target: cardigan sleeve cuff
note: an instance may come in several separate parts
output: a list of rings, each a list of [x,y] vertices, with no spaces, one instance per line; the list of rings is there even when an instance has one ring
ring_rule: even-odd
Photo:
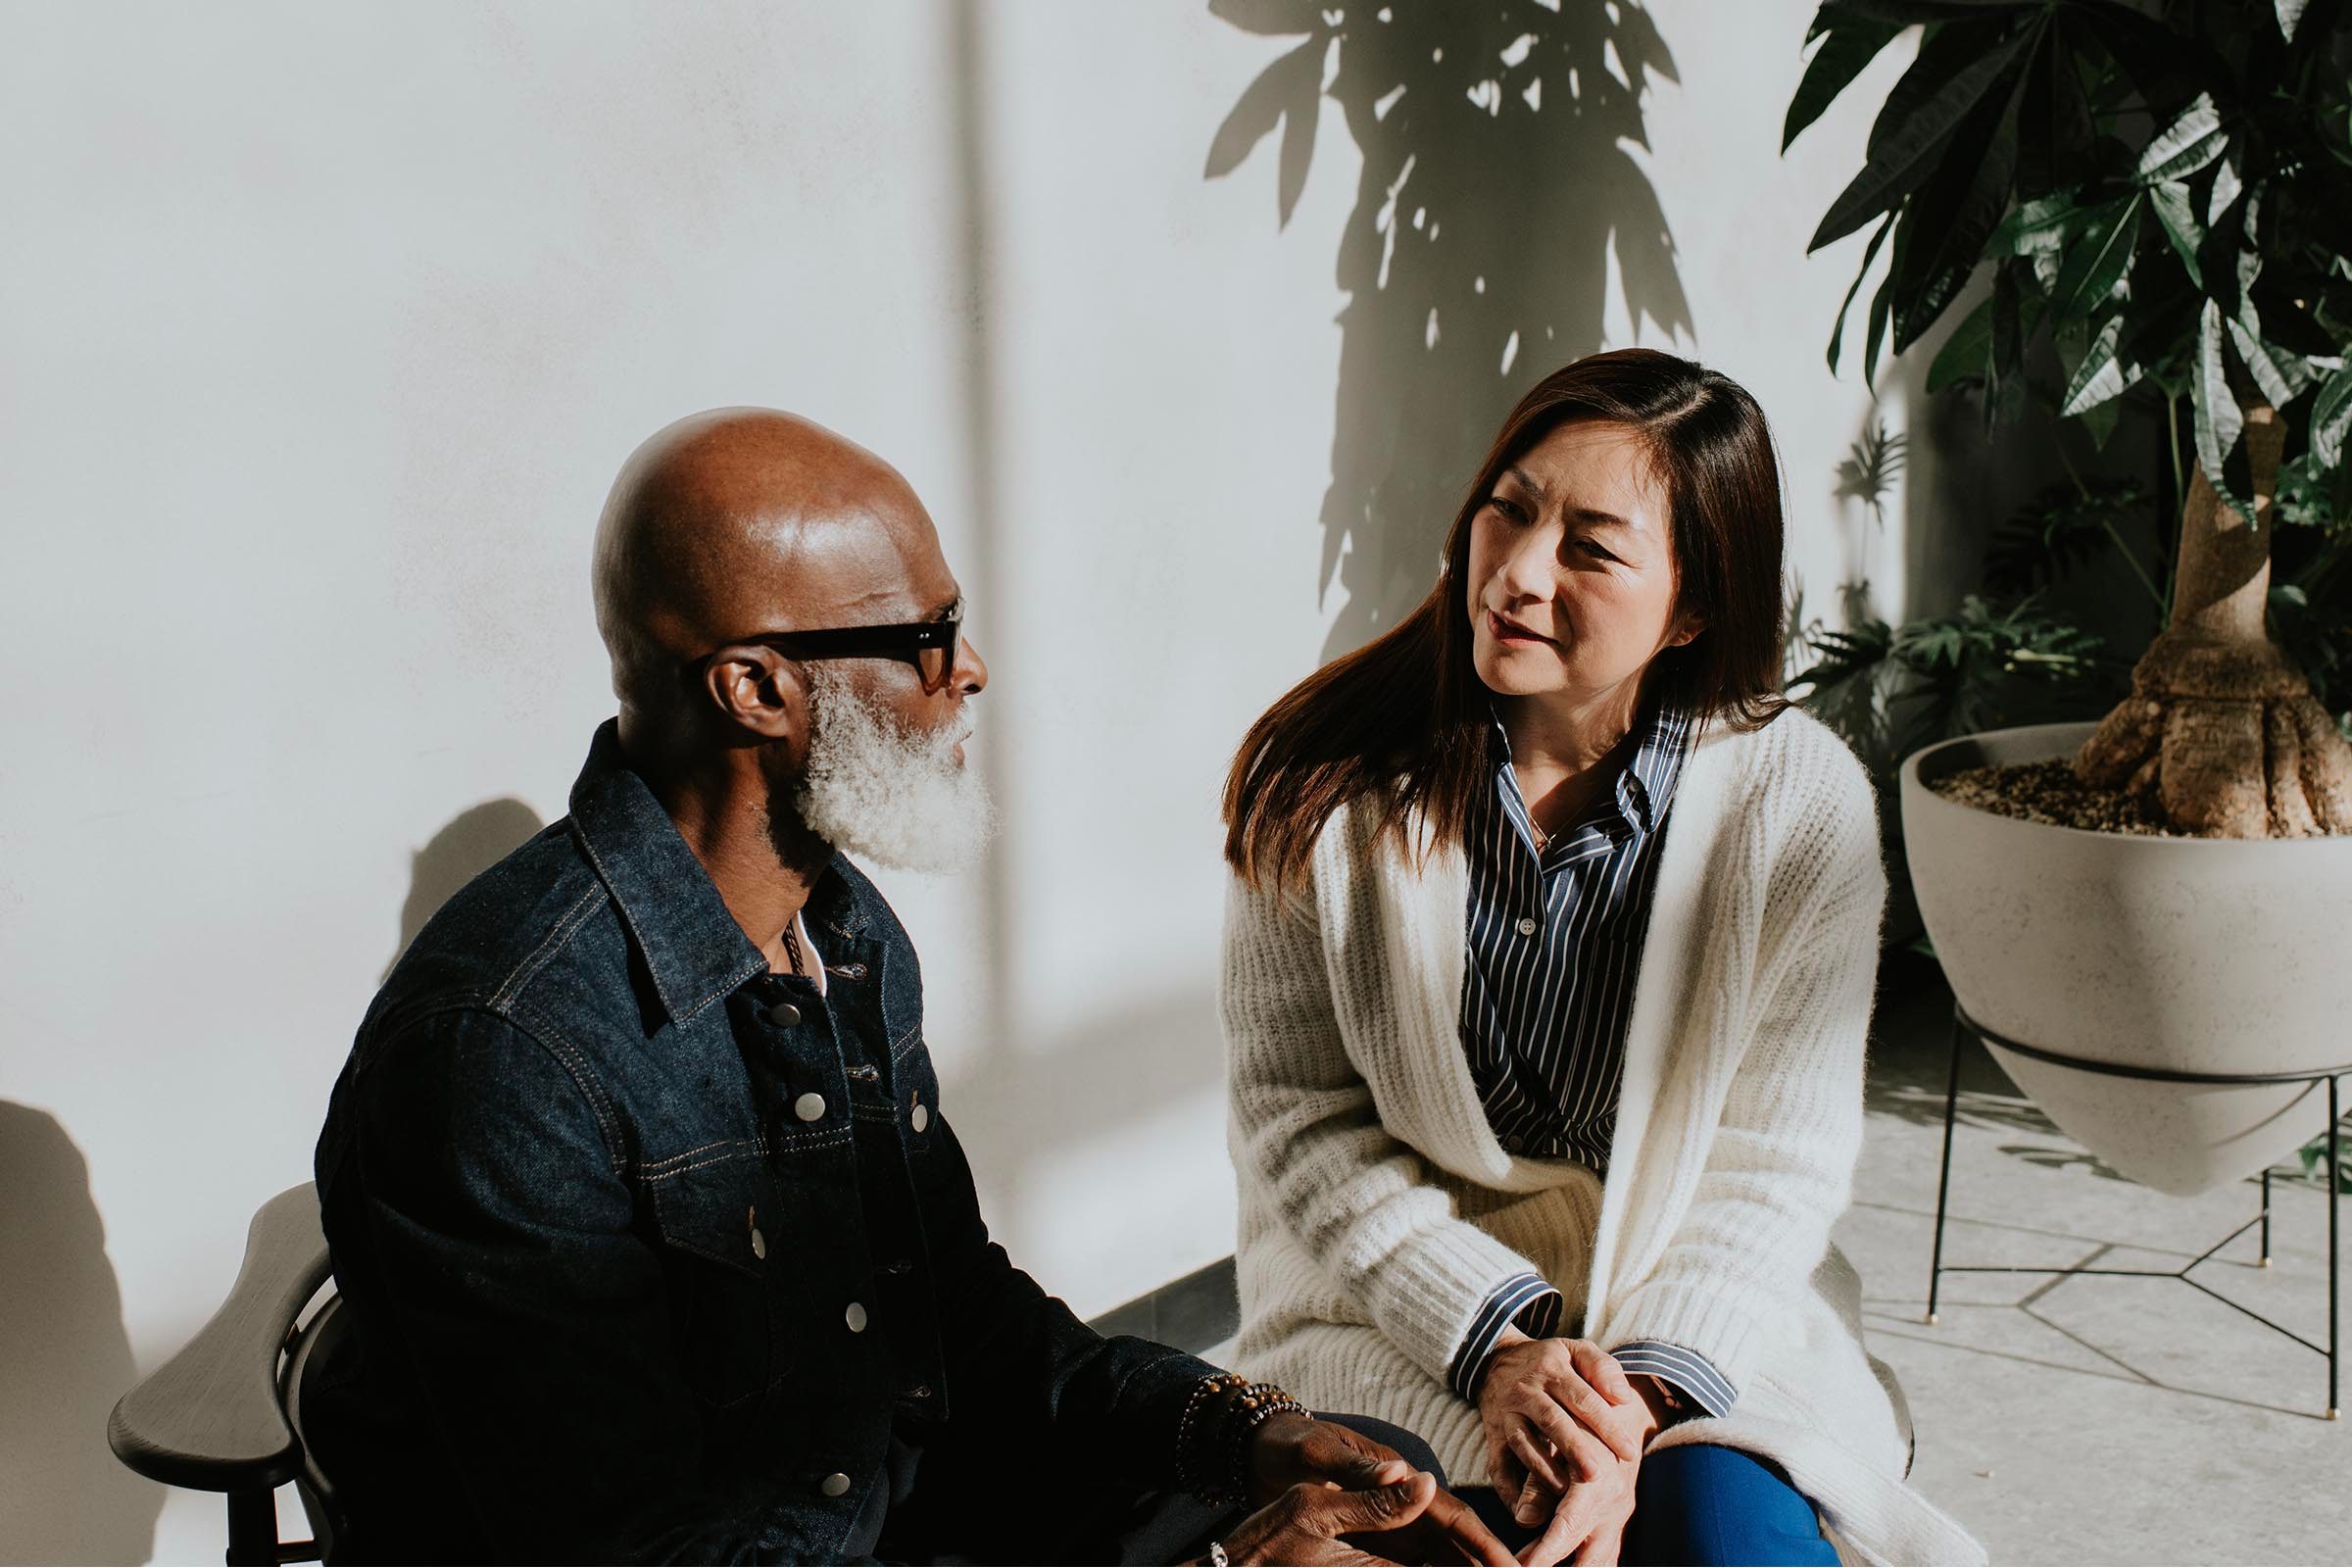
[[[1628,1375],[1648,1375],[1670,1385],[1693,1409],[1687,1411],[1719,1418],[1727,1414],[1738,1398],[1738,1391],[1705,1356],[1672,1344],[1654,1340],[1633,1340],[1612,1348],[1611,1353]]]
[[[1391,1225],[1401,1217],[1411,1229],[1402,1244],[1388,1244],[1374,1234],[1379,1227],[1362,1223],[1337,1250],[1329,1268],[1354,1289],[1370,1319],[1385,1337],[1429,1376],[1450,1387],[1450,1370],[1498,1283],[1536,1270],[1532,1261],[1475,1226],[1450,1216],[1450,1200],[1432,1187],[1403,1196],[1402,1213],[1383,1216]]]
[[[1748,1382],[1764,1349],[1763,1325],[1753,1309],[1753,1293],[1727,1289],[1719,1283],[1657,1279],[1636,1289],[1610,1316],[1600,1340],[1604,1348],[1655,1341],[1699,1357],[1734,1392]]]
[[[1447,1381],[1453,1392],[1466,1402],[1475,1403],[1480,1386],[1505,1328],[1515,1326],[1533,1338],[1547,1338],[1556,1334],[1563,1304],[1560,1295],[1535,1273],[1521,1272],[1502,1282],[1485,1299],[1450,1366]]]

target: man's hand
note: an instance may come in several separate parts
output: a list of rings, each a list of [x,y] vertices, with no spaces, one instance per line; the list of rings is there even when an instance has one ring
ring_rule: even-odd
[[[1340,1423],[1315,1421],[1300,1414],[1282,1414],[1264,1422],[1253,1435],[1251,1457],[1252,1499],[1267,1505],[1243,1528],[1254,1526],[1283,1508],[1308,1506],[1295,1501],[1299,1494],[1322,1494],[1302,1517],[1311,1529],[1342,1496],[1386,1497],[1395,1517],[1388,1522],[1341,1526],[1380,1556],[1298,1559],[1319,1561],[1385,1560],[1415,1563],[1480,1563],[1505,1568],[1516,1561],[1471,1510],[1387,1446]],[[1418,1484],[1427,1483],[1430,1496],[1419,1500]],[[1229,1541],[1229,1555],[1239,1549]]]
[[[1588,1340],[1533,1340],[1511,1329],[1491,1363],[1478,1397],[1493,1483],[1521,1524],[1545,1530],[1524,1560],[1532,1564],[1555,1564],[1576,1550],[1579,1563],[1613,1562],[1624,1525],[1630,1517],[1640,1457],[1660,1421],[1651,1404],[1635,1390],[1613,1357]]]
[[[1223,1543],[1229,1562],[1239,1564],[1350,1565],[1442,1562],[1485,1562],[1499,1568],[1514,1562],[1463,1504],[1439,1488],[1433,1475],[1406,1469],[1404,1478],[1368,1490],[1347,1490],[1328,1484],[1302,1483],[1290,1488],[1236,1528]],[[1461,1520],[1486,1541],[1489,1551],[1477,1556],[1463,1555],[1458,1544]],[[1448,1505],[1461,1516],[1451,1524],[1430,1528],[1432,1517]],[[1420,1548],[1437,1543],[1450,1549],[1444,1555],[1424,1555]]]
[[[1402,1480],[1413,1470],[1396,1452],[1342,1424],[1316,1421],[1302,1413],[1284,1413],[1264,1421],[1251,1436],[1250,1464],[1251,1501],[1266,1504],[1294,1486],[1329,1484],[1352,1491],[1367,1491]]]

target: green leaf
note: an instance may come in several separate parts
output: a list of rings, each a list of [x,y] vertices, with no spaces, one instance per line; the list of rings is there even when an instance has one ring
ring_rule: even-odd
[[[1807,246],[1808,254],[1855,231],[1879,214],[1889,210],[1929,178],[1955,132],[1984,102],[2005,87],[2033,31],[2019,31],[1974,59],[1963,55],[1959,69],[1929,90],[1935,72],[1950,68],[1952,51],[1923,50],[1873,129],[1873,146],[1865,166],[1834,203]],[[1886,119],[1898,113],[1898,99],[1923,96],[1916,106],[1891,125]]]
[[[1943,163],[1908,209],[1910,220],[1922,226],[1907,257],[1910,264],[1895,277],[1892,352],[1899,355],[1919,339],[1959,292],[1982,255],[1987,237],[2007,207],[2018,162],[2020,106],[2027,75],[2021,73],[2014,90],[1994,109],[1980,151],[1970,153],[1971,134],[1956,138]]]
[[[2283,407],[2318,380],[2322,369],[2310,360],[2267,340],[2241,318],[2230,318],[2228,323],[2232,342],[2254,381],[2274,408]]]
[[[2121,315],[2110,317],[2090,341],[2061,402],[2060,417],[2076,417],[2121,395],[2141,378],[2142,370],[2137,365],[2127,366],[2118,359],[2117,350],[2124,324]]]
[[[2078,417],[2082,426],[2091,437],[2095,449],[2103,451],[2119,420],[2122,407],[2119,401],[2110,400],[2089,409]]]
[[[2309,436],[2311,452],[2322,468],[2332,469],[2343,464],[2347,437],[2352,437],[2352,368],[2335,371],[2321,389],[2312,410]]]
[[[1785,119],[1782,149],[1784,153],[1803,129],[1810,125],[1884,48],[1904,30],[1902,25],[1864,19],[1839,21],[1830,17],[1827,6],[1815,26],[1827,25],[1827,36],[1812,56]]]
[[[1896,221],[1890,214],[1868,242],[1860,267],[1839,308],[1827,350],[1827,367],[1834,377],[1837,372],[1840,356],[1843,327],[1847,315],[1882,245]]]
[[[2240,301],[2237,291],[2240,264],[2239,251],[2247,195],[2242,189],[2217,213],[2209,215],[2208,232],[2198,248],[2197,262],[2201,287],[2209,292],[2225,315],[2236,315]],[[2227,173],[2230,166],[2225,162],[2222,168]],[[2217,194],[2223,183],[2217,180]]]
[[[2082,74],[2082,57],[2070,44],[2073,34],[2060,19],[2031,70],[2022,119],[2020,183],[2021,194],[2035,196],[2068,188],[2095,170],[2099,139]]]
[[[2188,186],[2180,181],[2167,181],[2149,187],[2148,194],[2151,207],[2194,284],[2202,288],[2202,277],[2198,261],[2198,250],[2205,238],[2205,230],[2195,218]]]
[[[2209,93],[2200,93],[2180,116],[2149,141],[2138,160],[2134,177],[2142,185],[2183,179],[2221,157],[2230,139],[2222,126],[2221,117]]]
[[[1875,391],[1875,372],[1894,292],[1894,278],[1902,269],[1910,239],[1910,224],[1898,219],[1895,225],[1887,274],[1875,294],[1866,323],[1865,354],[1865,383]]]
[[[2143,103],[2160,104],[2174,102],[2185,95],[2209,67],[2209,59],[2193,38],[2114,0],[2092,0],[2067,8],[2065,15],[2069,34],[2085,31],[2125,72]]]
[[[1932,396],[1943,392],[1959,382],[1986,375],[1992,339],[1992,298],[1988,295],[1961,321],[1936,355],[1928,373],[1925,390]]]
[[[2052,292],[2052,309],[2059,318],[2087,316],[2110,295],[2127,270],[2132,257],[2142,194],[2138,193],[2112,204],[2083,239],[2068,251]]]
[[[2039,592],[2122,549],[2119,528],[2137,527],[2146,514],[2151,497],[2138,481],[2099,478],[2080,487],[2071,479],[2061,480],[2041,490],[1993,531],[1984,551],[1984,573],[1986,590],[2000,599],[2014,599]]]
[[[2074,191],[2057,192],[2018,205],[1995,229],[1986,244],[1987,251],[2015,255],[2060,250],[2087,227],[2101,210],[2101,204],[2080,204]]]
[[[2194,447],[2199,467],[2224,502],[2251,523],[2255,515],[2251,503],[2236,495],[2226,471],[2227,459],[2238,447],[2244,418],[2228,380],[2224,340],[2226,335],[2219,306],[2208,299],[2200,315],[2196,360],[2191,379]]]

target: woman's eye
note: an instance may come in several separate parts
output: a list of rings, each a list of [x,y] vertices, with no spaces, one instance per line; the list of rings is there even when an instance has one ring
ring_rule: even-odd
[[[1519,523],[1527,520],[1527,514],[1524,509],[1516,502],[1500,497],[1492,497],[1489,504],[1496,512],[1512,522]]]
[[[1590,558],[1606,562],[1613,562],[1618,560],[1613,554],[1593,540],[1587,538],[1578,540],[1578,548]]]

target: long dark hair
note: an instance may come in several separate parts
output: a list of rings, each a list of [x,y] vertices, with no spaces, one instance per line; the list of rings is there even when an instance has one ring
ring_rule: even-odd
[[[1232,765],[1225,789],[1226,859],[1252,886],[1303,879],[1317,835],[1336,808],[1366,798],[1379,803],[1379,832],[1404,842],[1407,822],[1418,812],[1434,832],[1431,842],[1460,842],[1474,792],[1486,786],[1489,704],[1474,665],[1465,593],[1472,523],[1503,469],[1563,423],[1591,420],[1623,424],[1641,434],[1669,497],[1679,611],[1696,611],[1704,627],[1690,643],[1659,654],[1649,672],[1652,693],[1700,717],[1741,729],[1759,728],[1782,710],[1783,523],[1778,467],[1768,426],[1752,396],[1727,377],[1682,358],[1649,349],[1627,349],[1589,356],[1545,377],[1524,396],[1505,420],[1453,519],[1438,583],[1418,608],[1387,634],[1316,670],[1277,702],[1249,731]]]

